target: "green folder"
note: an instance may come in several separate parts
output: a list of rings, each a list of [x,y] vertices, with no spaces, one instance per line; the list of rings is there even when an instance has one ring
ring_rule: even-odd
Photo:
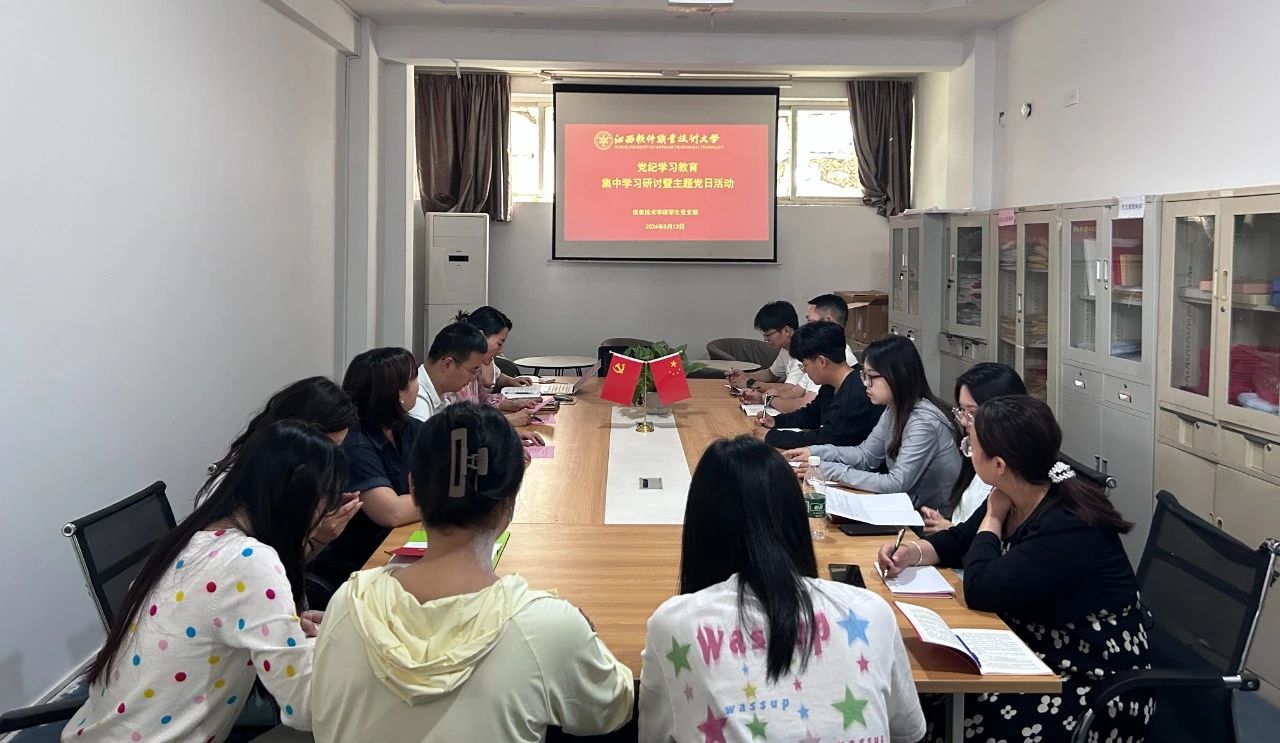
[[[496,570],[510,536],[510,531],[504,531],[497,539],[493,548],[492,565]],[[428,536],[426,530],[420,529],[412,533],[407,541],[406,546],[412,544],[416,547],[424,547],[428,541]]]

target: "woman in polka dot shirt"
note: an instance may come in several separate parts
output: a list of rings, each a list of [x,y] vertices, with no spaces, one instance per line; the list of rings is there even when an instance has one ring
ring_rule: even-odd
[[[89,673],[89,699],[63,731],[62,741],[221,741],[227,737],[257,677],[279,703],[283,724],[309,731],[311,715],[309,706],[314,624],[299,617],[306,540],[322,518],[337,507],[346,477],[346,460],[340,449],[313,426],[283,420],[267,427],[248,440],[235,465],[194,512],[163,539],[131,587],[123,607]]]

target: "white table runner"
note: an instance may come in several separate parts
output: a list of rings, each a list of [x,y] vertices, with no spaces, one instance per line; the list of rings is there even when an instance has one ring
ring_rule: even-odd
[[[604,522],[608,524],[682,524],[691,475],[677,428],[674,414],[661,417],[650,415],[649,420],[656,427],[653,432],[643,434],[634,430],[642,416],[639,409],[613,407],[611,419]],[[662,479],[662,489],[641,489],[640,482],[641,477]]]

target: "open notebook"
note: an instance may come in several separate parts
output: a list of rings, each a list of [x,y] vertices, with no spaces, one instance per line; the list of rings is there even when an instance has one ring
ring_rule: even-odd
[[[953,629],[935,612],[925,607],[899,602],[894,602],[924,642],[954,650],[983,675],[1054,675],[1051,671],[1013,631],[993,629]]]
[[[425,555],[428,544],[428,536],[425,530],[419,529],[411,534],[408,541],[401,547],[395,550],[388,550],[387,554],[394,556],[387,564],[396,565],[402,565],[411,563],[416,561]],[[510,536],[510,532],[503,532],[498,538],[493,548],[492,565],[496,569]]]
[[[906,567],[897,577],[887,578],[878,561],[875,564],[875,569],[891,592],[896,595],[927,597],[954,597],[955,589],[937,569],[931,566]]]
[[[503,396],[509,399],[532,399],[545,395],[578,395],[582,389],[599,371],[601,363],[597,362],[573,384],[563,383],[542,383],[520,387],[509,387],[502,390]]]

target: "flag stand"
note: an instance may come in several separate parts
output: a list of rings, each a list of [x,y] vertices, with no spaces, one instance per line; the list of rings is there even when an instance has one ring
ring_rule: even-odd
[[[654,425],[648,420],[648,392],[647,385],[642,377],[639,383],[645,384],[645,388],[643,392],[643,418],[642,422],[636,424],[635,431],[641,433],[650,433],[655,431]]]

